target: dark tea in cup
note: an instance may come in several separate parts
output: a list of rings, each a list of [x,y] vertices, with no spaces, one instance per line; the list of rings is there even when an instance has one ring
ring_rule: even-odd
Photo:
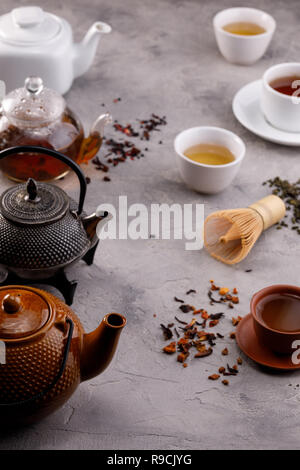
[[[294,341],[300,341],[300,287],[288,285],[272,285],[261,290],[252,297],[250,305],[254,329],[259,340],[264,346],[277,353],[284,354],[293,354],[295,346]]]
[[[298,90],[300,85],[300,76],[292,75],[294,76],[287,76],[275,79],[268,84],[275,90],[280,93],[291,96],[299,96]]]
[[[257,317],[268,327],[281,332],[293,332],[300,331],[300,297],[291,293],[274,293],[261,299],[257,305],[256,310]]]

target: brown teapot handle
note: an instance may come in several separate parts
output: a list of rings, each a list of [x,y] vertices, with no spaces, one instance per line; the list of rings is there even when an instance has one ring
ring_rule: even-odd
[[[79,180],[80,186],[80,193],[77,214],[78,216],[82,213],[87,187],[86,179],[84,174],[79,165],[75,162],[65,155],[61,153],[54,150],[43,147],[37,146],[26,145],[22,146],[17,146],[6,149],[0,151],[0,160],[8,156],[13,154],[24,153],[40,153],[48,155],[53,157],[61,161],[69,166],[76,174]]]
[[[52,382],[45,389],[33,396],[27,399],[19,401],[8,403],[0,403],[0,407],[18,406],[25,405],[30,403],[42,397],[52,390],[55,386],[63,374],[65,369],[70,348],[74,328],[74,324],[72,320],[67,316],[66,321],[69,325],[69,330],[65,348],[61,365],[59,370],[56,376]]]

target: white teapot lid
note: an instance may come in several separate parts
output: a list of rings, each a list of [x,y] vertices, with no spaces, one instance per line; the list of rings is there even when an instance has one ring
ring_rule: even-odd
[[[0,39],[16,45],[32,45],[50,40],[59,33],[62,28],[62,25],[60,19],[54,15],[46,12],[41,8],[36,6],[28,6],[13,9],[11,12],[0,17]]]
[[[25,81],[25,86],[14,90],[7,95],[5,97],[2,102],[2,110],[5,116],[12,122],[19,127],[41,127],[49,124],[57,120],[63,113],[66,107],[66,103],[63,97],[57,92],[49,88],[44,87],[42,79],[39,77],[28,77]]]

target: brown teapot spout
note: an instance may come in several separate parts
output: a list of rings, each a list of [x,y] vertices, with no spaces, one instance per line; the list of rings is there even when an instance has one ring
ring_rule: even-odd
[[[106,211],[102,212],[98,213],[100,214],[94,213],[89,216],[84,217],[82,220],[83,225],[85,230],[88,237],[92,243],[99,239],[98,238],[98,237],[101,231],[108,222],[110,220],[113,218],[112,214]]]
[[[81,380],[83,381],[88,380],[98,375],[104,371],[111,361],[115,353],[121,332],[126,324],[126,318],[118,313],[111,313],[106,315],[97,329],[89,334],[85,334],[83,338],[83,347],[81,355]]]

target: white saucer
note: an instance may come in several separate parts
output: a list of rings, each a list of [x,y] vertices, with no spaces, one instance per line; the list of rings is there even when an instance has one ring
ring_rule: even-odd
[[[259,100],[260,100],[261,84],[262,80],[257,80],[248,84],[239,90],[234,97],[232,105],[234,115],[241,124],[250,131],[262,138],[275,143],[290,146],[300,146],[300,133],[282,131],[272,126],[265,118],[261,110]]]

